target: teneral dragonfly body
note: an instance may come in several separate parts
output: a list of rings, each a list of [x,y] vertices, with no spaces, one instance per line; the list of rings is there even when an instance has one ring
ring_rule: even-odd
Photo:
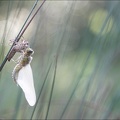
[[[34,83],[33,79],[32,70],[30,64],[32,60],[31,54],[32,55],[34,51],[30,48],[27,48],[24,52],[19,58],[18,64],[16,65],[13,71],[12,75],[14,80],[17,84],[18,85],[21,87],[25,95],[26,99],[28,102],[30,106],[34,106],[34,105],[36,102],[36,96],[34,87]]]

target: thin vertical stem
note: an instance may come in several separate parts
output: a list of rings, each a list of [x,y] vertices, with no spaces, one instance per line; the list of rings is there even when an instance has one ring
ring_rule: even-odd
[[[57,56],[56,58],[55,61],[56,59],[55,66],[55,67],[53,79],[52,86],[50,94],[50,97],[47,110],[45,118],[45,120],[47,120],[50,107],[52,98],[53,92],[55,81],[56,76],[57,64]]]
[[[46,75],[43,83],[38,97],[34,108],[31,116],[30,119],[31,120],[33,119],[33,116],[35,112],[37,105],[39,100],[44,86],[47,79],[48,74],[50,70],[52,63],[52,61],[49,67]]]

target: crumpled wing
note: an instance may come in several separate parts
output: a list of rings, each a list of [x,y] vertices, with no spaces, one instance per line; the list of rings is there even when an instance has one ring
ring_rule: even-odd
[[[30,64],[27,65],[20,70],[18,74],[18,78],[16,82],[17,82],[17,83],[22,89],[25,95],[25,97],[28,102],[30,106],[34,106],[36,102],[36,97],[34,85],[33,77],[32,70]]]

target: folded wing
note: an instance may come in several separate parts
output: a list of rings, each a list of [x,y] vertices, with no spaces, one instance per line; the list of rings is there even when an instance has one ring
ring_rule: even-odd
[[[25,95],[25,97],[28,102],[30,106],[34,106],[36,102],[36,97],[34,85],[33,77],[32,70],[30,64],[27,65],[20,70],[18,74],[18,78],[16,82],[17,82],[17,83],[22,89]]]

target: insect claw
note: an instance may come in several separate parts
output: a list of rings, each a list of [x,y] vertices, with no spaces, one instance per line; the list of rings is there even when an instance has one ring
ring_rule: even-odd
[[[8,43],[10,46],[14,43],[15,46],[18,42],[17,42],[13,39],[8,41],[10,42]]]
[[[14,63],[18,63],[17,60],[11,59]]]
[[[8,44],[11,46],[14,41],[13,39],[8,41],[10,42]]]

